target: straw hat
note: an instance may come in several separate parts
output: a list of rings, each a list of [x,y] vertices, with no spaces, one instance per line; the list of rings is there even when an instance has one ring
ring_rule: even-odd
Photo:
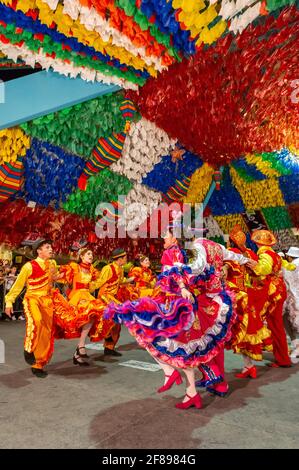
[[[270,246],[271,246],[275,245],[277,241],[273,233],[267,230],[257,230],[252,233],[251,238],[252,241],[259,245]]]
[[[238,246],[244,246],[246,242],[246,235],[243,231],[241,226],[239,225],[235,225],[231,231],[229,235],[229,238]]]

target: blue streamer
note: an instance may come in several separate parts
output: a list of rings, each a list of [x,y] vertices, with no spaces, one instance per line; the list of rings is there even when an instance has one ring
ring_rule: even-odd
[[[223,173],[223,177],[221,185],[220,190],[214,190],[208,204],[212,211],[213,215],[218,216],[226,215],[231,214],[241,213],[245,212],[245,208],[242,201],[241,196],[232,183],[230,174],[227,166]]]
[[[173,9],[171,1],[161,0],[142,0],[141,5],[141,12],[149,19],[155,14],[155,24],[161,32],[171,35],[174,47],[188,55],[192,55],[196,53],[195,40],[192,40],[190,36],[190,31],[186,31],[182,30],[180,24],[176,19],[176,10]]]
[[[283,194],[284,200],[286,204],[290,204],[299,202],[299,173],[295,174],[284,176],[279,177],[279,185],[281,190]]]
[[[27,151],[26,158],[24,158],[24,170],[25,180],[23,192],[26,201],[34,201],[41,205],[46,207],[50,205],[59,208],[76,186],[79,177],[82,172],[85,165],[85,161],[76,155],[66,152],[61,148],[34,138],[30,147]]]
[[[236,169],[240,169],[245,171],[248,176],[253,178],[255,180],[262,180],[266,179],[266,177],[262,172],[257,169],[255,165],[247,163],[247,161],[243,158],[241,159],[236,161],[232,163],[232,166]]]
[[[195,171],[203,165],[203,162],[195,155],[190,152],[186,151],[182,159],[174,163],[170,155],[164,156],[160,162],[154,166],[153,170],[150,172],[143,178],[142,183],[160,192],[167,193],[168,189],[175,184],[176,180],[181,180],[185,177],[190,177]]]

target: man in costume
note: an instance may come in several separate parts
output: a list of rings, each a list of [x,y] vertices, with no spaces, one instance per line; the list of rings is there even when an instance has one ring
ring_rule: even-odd
[[[121,248],[117,248],[112,253],[111,257],[113,261],[109,265],[104,266],[96,283],[97,288],[99,288],[98,297],[105,305],[109,305],[111,302],[119,304],[120,302],[118,298],[117,299],[119,289],[121,285],[131,282],[130,278],[125,280],[124,277],[123,267],[127,262],[127,252]],[[122,354],[114,349],[119,339],[121,328],[120,324],[115,324],[112,328],[109,334],[105,339],[104,348],[104,355],[121,356]]]
[[[263,357],[263,349],[272,350],[272,346],[271,333],[264,324],[261,315],[264,304],[264,298],[268,296],[267,286],[262,285],[257,285],[253,288],[250,272],[246,266],[237,263],[233,261],[226,261],[225,266],[227,287],[235,293],[236,297],[237,320],[233,326],[232,331],[232,338],[227,348],[232,349],[235,353],[242,354],[244,362],[244,367],[241,373],[236,374],[236,377],[241,378],[251,377],[256,379],[257,371],[252,360],[261,361]],[[256,262],[258,261],[258,257],[256,253],[246,247],[246,235],[238,224],[232,230],[230,234],[230,246],[229,250],[235,253],[242,254]]]
[[[283,323],[283,306],[287,296],[286,286],[282,274],[282,269],[283,261],[279,255],[272,248],[277,242],[275,237],[272,232],[265,230],[257,230],[252,233],[251,240],[258,245],[258,260],[257,264],[253,270],[258,277],[260,281],[264,283],[267,287],[267,295],[264,299],[264,309],[266,321],[272,335],[273,347],[273,353],[275,358],[275,362],[267,364],[271,367],[291,367],[291,362],[288,352],[288,348],[286,334]],[[288,262],[284,263],[287,269]]]
[[[27,290],[23,302],[26,321],[26,329],[24,347],[24,357],[26,362],[32,366],[32,372],[36,377],[43,378],[47,376],[47,372],[42,369],[49,361],[52,355],[54,342],[53,325],[53,311],[52,286],[57,276],[57,269],[56,262],[52,259],[53,253],[51,241],[42,239],[36,243],[35,250],[37,254],[37,259],[28,262],[23,266],[17,279],[5,298],[6,306],[5,312],[10,317],[12,313],[12,306],[18,296],[26,284]]]

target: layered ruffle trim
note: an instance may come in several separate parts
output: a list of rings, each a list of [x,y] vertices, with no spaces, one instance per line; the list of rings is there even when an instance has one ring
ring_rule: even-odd
[[[89,323],[93,323],[89,334],[90,340],[94,342],[102,340],[108,335],[111,329],[114,324],[112,320],[103,319],[104,304],[99,300],[90,301],[87,306],[71,306],[61,294],[56,289],[53,294],[54,312],[55,336],[59,339],[63,338],[68,339],[76,338],[80,337],[82,327]]]

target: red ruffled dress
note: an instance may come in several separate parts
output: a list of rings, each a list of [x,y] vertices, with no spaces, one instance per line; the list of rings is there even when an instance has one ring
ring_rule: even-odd
[[[232,261],[226,261],[228,268],[227,286],[236,294],[237,306],[237,320],[234,325],[232,331],[232,338],[226,349],[232,349],[236,353],[241,353],[257,361],[262,361],[263,350],[272,350],[272,345],[271,332],[264,323],[262,317],[262,313],[268,288],[267,286],[260,285],[257,290],[257,286],[253,287],[252,282],[256,283],[256,278],[253,272],[251,276],[247,268]],[[250,258],[258,262],[258,257],[252,250],[248,249],[244,252],[236,248],[230,249],[236,253],[245,255]]]
[[[54,304],[56,332],[56,337],[68,339],[80,337],[81,333],[81,328],[86,324],[93,323],[89,333],[90,340],[94,342],[104,339],[109,333],[114,323],[112,320],[103,319],[105,305],[102,301],[93,297],[90,292],[97,288],[96,282],[99,276],[99,272],[90,264],[78,264],[72,261],[70,264],[60,267],[60,273],[63,273],[63,281],[73,286],[68,295],[68,302],[57,290],[54,294]]]
[[[190,268],[186,264],[186,259],[182,250],[178,245],[174,245],[164,251],[162,258],[163,271],[161,275],[152,297],[145,297],[132,302],[126,302],[122,305],[110,304],[105,311],[105,317],[126,325],[139,344],[150,352],[154,357],[175,367],[182,368],[196,367],[208,363],[222,351],[225,343],[230,337],[234,314],[233,302],[230,294],[223,289],[221,281],[221,271],[223,264],[223,256],[221,248],[216,244],[207,240],[203,240],[207,254],[207,265],[204,271],[199,275],[193,275]],[[194,305],[181,297],[180,280],[193,293],[195,300]]]

